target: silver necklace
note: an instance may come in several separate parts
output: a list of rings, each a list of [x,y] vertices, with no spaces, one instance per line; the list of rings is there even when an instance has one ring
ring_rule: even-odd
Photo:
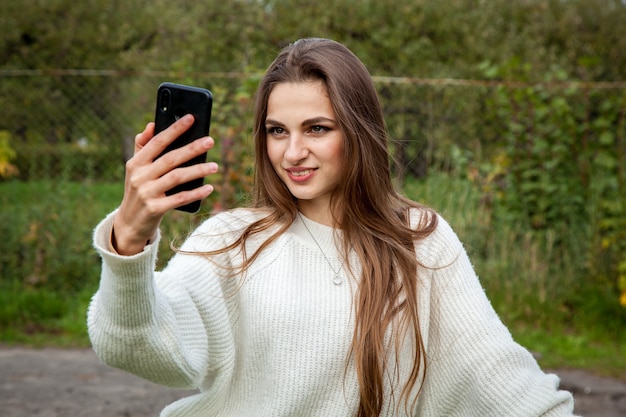
[[[339,274],[342,270],[344,266],[344,262],[341,263],[339,270],[335,270],[335,269],[319,243],[318,242],[308,227],[305,220],[302,217],[302,215],[299,211],[298,213],[307,231],[317,246],[327,262],[329,266],[334,273],[333,284],[338,285],[342,285],[342,279]]]

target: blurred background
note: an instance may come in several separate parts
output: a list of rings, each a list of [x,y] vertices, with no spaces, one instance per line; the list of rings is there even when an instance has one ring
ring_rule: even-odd
[[[125,161],[132,152],[133,137],[154,117],[157,84],[167,80],[209,88],[215,97],[211,133],[218,144],[209,157],[219,162],[222,171],[210,180],[217,188],[196,217],[174,212],[163,223],[164,236],[178,240],[212,212],[246,204],[246,194],[252,184],[251,105],[259,78],[281,48],[300,37],[328,37],[346,44],[368,67],[378,88],[391,134],[394,172],[401,192],[440,211],[463,239],[492,303],[518,340],[536,354],[543,366],[581,368],[626,379],[626,35],[626,2],[618,0],[518,0],[364,1],[336,0],[146,1],[0,0],[0,223],[0,343],[34,346],[88,346],[84,320],[86,307],[99,279],[99,260],[91,247],[91,232],[99,220],[121,202]],[[164,238],[160,266],[171,257],[170,240]]]

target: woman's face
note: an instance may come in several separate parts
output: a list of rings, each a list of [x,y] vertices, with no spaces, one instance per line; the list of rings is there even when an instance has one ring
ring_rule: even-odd
[[[274,169],[293,195],[299,200],[299,208],[307,217],[328,224],[330,195],[339,184],[342,164],[343,133],[338,125],[324,84],[320,80],[294,83],[288,82],[275,85],[268,99],[267,116],[265,122],[268,155]]]

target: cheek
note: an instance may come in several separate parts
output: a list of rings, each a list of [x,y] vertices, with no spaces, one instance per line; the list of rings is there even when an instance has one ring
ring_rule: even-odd
[[[326,149],[328,153],[328,160],[334,164],[337,171],[341,170],[344,161],[343,148],[343,141],[338,141],[331,146]]]
[[[276,156],[278,153],[276,149],[276,146],[270,141],[268,141],[267,144],[267,156],[272,163],[273,166],[276,159]]]
[[[278,164],[280,164],[282,158],[281,157],[282,154],[277,144],[271,141],[267,141],[267,154],[269,159],[271,163],[274,167]]]

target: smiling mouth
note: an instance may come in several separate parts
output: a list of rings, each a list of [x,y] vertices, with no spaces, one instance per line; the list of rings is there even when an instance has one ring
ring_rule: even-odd
[[[307,183],[314,175],[317,169],[315,168],[299,169],[291,168],[286,170],[289,177],[294,183]]]
[[[311,169],[307,169],[305,170],[293,171],[289,171],[290,175],[294,176],[295,177],[301,177],[306,176],[310,174],[315,170]]]

